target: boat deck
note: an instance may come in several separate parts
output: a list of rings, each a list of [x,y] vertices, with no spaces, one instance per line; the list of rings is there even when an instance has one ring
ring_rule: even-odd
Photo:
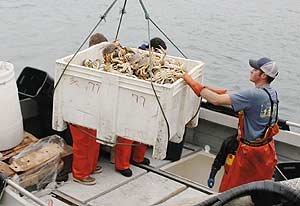
[[[54,206],[78,205],[79,206],[86,205],[90,206],[107,205],[146,205],[159,205],[166,206],[170,205],[190,206],[195,205],[214,194],[218,189],[221,177],[224,171],[219,171],[216,177],[216,183],[212,191],[206,185],[214,155],[219,149],[223,140],[227,137],[235,133],[232,121],[228,121],[227,117],[217,116],[213,116],[215,112],[210,112],[202,119],[200,119],[197,127],[193,129],[187,129],[182,157],[179,161],[173,162],[165,160],[156,160],[151,158],[153,149],[149,148],[146,155],[151,161],[151,166],[130,166],[133,171],[133,176],[129,178],[123,176],[114,170],[114,164],[110,162],[109,155],[102,155],[99,163],[103,168],[103,172],[99,174],[93,175],[97,180],[97,184],[92,186],[87,186],[74,182],[70,173],[69,180],[61,185],[49,195],[40,195],[41,198],[46,201],[52,200]],[[278,142],[279,150],[279,158],[298,159],[299,154],[299,150],[294,150],[295,146]],[[249,197],[235,200],[235,201],[226,205],[253,205]],[[204,145],[210,145],[211,153],[203,152]],[[280,144],[291,149],[285,150],[280,149]],[[219,120],[218,124],[211,120]]]
[[[114,166],[107,158],[100,158],[100,164],[103,168],[103,172],[92,176],[96,178],[97,184],[92,186],[85,186],[73,181],[71,173],[69,176],[69,180],[56,190],[54,194],[76,205],[152,205],[164,202],[169,199],[181,193],[189,188],[188,186],[172,179],[159,174],[160,168],[169,168],[170,172],[172,167],[168,167],[173,164],[167,160],[161,161],[151,159],[150,169],[137,167],[132,164],[131,168],[133,172],[133,176],[128,178],[115,171]],[[204,193],[190,188],[190,191],[197,196],[202,197],[208,196]],[[195,151],[184,149],[184,155],[187,156]],[[150,157],[152,152],[150,148],[147,152],[147,156]],[[61,205],[68,205],[62,202]],[[151,170],[155,170],[153,173]]]
[[[143,167],[131,166],[133,172],[133,176],[129,178],[123,176],[114,170],[114,165],[106,158],[101,158],[99,162],[103,169],[103,173],[92,175],[97,179],[97,184],[92,186],[82,185],[72,180],[72,175],[69,173],[69,180],[58,188],[51,195],[47,195],[41,198],[48,201],[51,199],[55,206],[80,205],[108,205],[112,206],[127,205],[160,205],[164,206],[171,205],[194,205],[209,197],[215,193],[205,186],[210,167],[213,160],[213,155],[200,150],[200,148],[194,147],[193,149],[189,148],[184,148],[181,160],[174,162],[163,160],[155,160],[151,158],[151,147],[147,152],[147,157],[150,158],[151,165]],[[216,178],[216,185],[214,188],[217,190],[222,172],[220,172]]]

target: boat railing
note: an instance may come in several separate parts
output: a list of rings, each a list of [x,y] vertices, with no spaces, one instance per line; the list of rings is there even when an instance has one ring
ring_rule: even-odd
[[[210,109],[221,112],[225,114],[233,116],[237,116],[235,112],[233,111],[232,107],[227,105],[217,106],[213,105],[206,100],[207,99],[202,99],[201,107],[207,108]],[[279,119],[279,121],[283,122],[283,123],[289,127],[289,126],[297,128],[300,128],[300,123],[296,123],[291,121]],[[283,129],[286,130],[290,130],[288,129]]]
[[[288,126],[292,126],[295,127],[300,128],[300,124],[299,123],[295,123],[290,121],[286,121],[286,123]]]

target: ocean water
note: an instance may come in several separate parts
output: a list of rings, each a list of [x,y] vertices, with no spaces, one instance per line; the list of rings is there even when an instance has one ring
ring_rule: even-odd
[[[205,61],[205,84],[232,90],[239,90],[253,86],[249,80],[249,70],[248,62],[249,58],[269,57],[277,61],[279,69],[279,75],[272,85],[278,90],[280,101],[280,118],[295,122],[300,123],[300,4],[299,0],[261,0],[246,1],[230,0],[225,1],[217,0],[206,1],[202,0],[185,0],[177,1],[167,0],[161,1],[157,0],[143,1],[151,18],[185,54],[188,58]],[[106,9],[114,1],[110,0],[95,1],[89,0],[68,0],[64,1],[52,0],[0,0],[0,60],[9,61],[15,65],[16,77],[26,65],[45,70],[53,77],[54,73],[55,60],[75,52],[101,17]],[[135,47],[148,40],[147,22],[138,0],[128,0],[126,10],[118,37],[122,44]],[[96,31],[104,33],[111,41],[115,39],[121,9],[125,1],[118,1],[100,25]],[[164,37],[167,43],[169,55],[182,56]],[[150,37],[163,36],[150,22]]]

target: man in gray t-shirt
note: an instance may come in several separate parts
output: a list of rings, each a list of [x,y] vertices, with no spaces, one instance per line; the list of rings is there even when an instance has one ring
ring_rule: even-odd
[[[274,104],[272,111],[272,122],[274,123],[277,110],[277,96],[275,90],[270,87],[270,83],[274,80],[278,73],[278,69],[275,62],[268,58],[262,58],[258,60],[249,60],[249,63],[252,68],[250,75],[250,79],[255,85],[255,87],[238,93],[232,94],[228,94],[226,90],[222,90],[206,86],[205,87],[201,84],[193,80],[187,73],[180,77],[182,77],[188,85],[192,88],[196,95],[204,97],[207,101],[215,105],[231,105],[236,112],[243,110],[245,119],[244,124],[245,128],[244,132],[247,140],[252,141],[260,138],[269,120],[271,109],[271,102],[267,92],[271,95],[271,98]]]
[[[271,95],[272,101],[274,102],[272,116],[272,123],[274,123],[276,118],[277,106],[277,96],[275,90],[270,87],[270,85],[265,85],[262,87],[257,87],[245,90],[241,92],[233,94],[228,94],[231,100],[231,104],[235,112],[244,111],[244,131],[246,139],[250,141],[257,140],[261,139],[264,131],[268,123],[270,118],[271,108],[271,102],[267,93],[263,88],[267,89],[267,90]]]
[[[263,138],[266,130],[269,126],[273,124],[277,121],[278,103],[276,91],[270,87],[270,83],[274,80],[278,73],[278,69],[275,62],[268,58],[262,58],[258,60],[249,60],[249,63],[252,68],[250,74],[250,81],[254,83],[256,87],[232,94],[228,94],[227,91],[205,86],[194,80],[187,74],[180,76],[193,90],[197,96],[202,96],[209,102],[215,105],[231,105],[235,112],[243,111],[244,117],[240,126],[238,136],[242,136],[249,142],[257,141]],[[226,151],[232,151],[232,148],[229,148],[225,141],[222,146],[222,151],[225,154],[218,154],[217,157],[223,160],[215,160],[215,163],[218,163],[217,168],[213,167],[217,164],[213,164],[213,165],[208,182],[208,187],[213,187],[214,183],[214,178],[220,166],[219,164],[225,164],[225,160],[227,155]],[[228,141],[232,145],[237,145],[232,140]],[[270,157],[276,160],[276,156]],[[227,189],[231,187],[224,187]],[[243,125],[241,131],[241,125]]]

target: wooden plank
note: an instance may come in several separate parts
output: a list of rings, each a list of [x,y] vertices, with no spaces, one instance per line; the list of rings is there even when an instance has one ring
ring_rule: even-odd
[[[9,165],[1,161],[0,162],[0,172],[4,174],[9,177],[10,176],[14,175],[15,173],[11,168],[10,170]]]
[[[13,148],[12,149],[1,152],[3,156],[0,159],[0,161],[3,161],[8,159],[18,154],[26,147],[31,143],[38,141],[38,139],[31,134],[25,131],[24,132],[24,139],[20,144]]]
[[[56,169],[58,173],[63,167],[63,161],[60,161],[57,168],[53,168],[57,160],[55,158],[44,165],[43,165],[39,168],[33,169],[32,171],[30,170],[20,175],[19,176],[19,185],[25,188],[30,187],[28,186],[38,185],[42,179],[43,179],[48,176],[51,172],[53,174],[54,171],[52,170]]]
[[[73,154],[73,150],[72,146],[65,144],[67,145],[64,145],[63,151],[61,155],[61,158],[65,157],[69,155]]]
[[[54,144],[50,143],[44,147],[30,153],[18,159],[14,160],[10,166],[10,168],[17,172],[27,171],[42,164],[48,160],[56,156],[61,154],[63,152],[63,148],[61,148],[58,144]]]

